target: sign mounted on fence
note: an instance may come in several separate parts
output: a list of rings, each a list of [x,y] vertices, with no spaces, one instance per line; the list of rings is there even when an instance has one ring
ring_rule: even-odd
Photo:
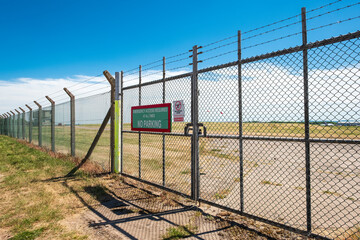
[[[184,122],[185,112],[184,101],[182,100],[178,100],[180,101],[174,101],[173,104],[173,110],[174,122]]]
[[[142,131],[163,132],[171,132],[171,118],[172,120],[171,111],[171,103],[166,103],[164,104],[148,105],[131,107],[131,131]]]

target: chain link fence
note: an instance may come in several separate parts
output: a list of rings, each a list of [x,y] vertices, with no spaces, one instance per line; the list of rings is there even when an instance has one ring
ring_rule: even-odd
[[[359,63],[360,31],[342,36],[224,64],[176,76],[141,83],[141,71],[138,84],[123,87],[122,161],[122,174],[189,197],[193,194],[192,185],[199,185],[199,200],[276,226],[313,237],[324,238],[356,238],[359,234],[360,164],[360,115],[360,76]],[[131,106],[171,103],[177,100],[184,100],[186,113],[184,122],[173,122],[171,133],[164,133],[131,131]],[[194,134],[184,134],[185,125],[192,122],[192,114],[198,114],[198,122],[206,126],[207,136],[200,127],[198,146],[198,160],[192,148]],[[191,82],[197,80],[198,107],[194,107]],[[198,182],[196,178],[196,164],[198,164]]]
[[[196,46],[191,50],[192,72],[189,68],[189,51],[160,60],[123,72],[121,79],[121,88],[115,93],[121,95],[121,121],[120,168],[123,175],[244,216],[311,237],[326,239],[358,239],[360,235],[360,89],[360,31],[356,31],[319,41],[307,42],[307,33],[326,28],[341,23],[348,30],[360,17],[353,16],[333,22],[332,14],[344,13],[359,3],[338,7],[336,2],[308,11],[310,15],[307,21],[305,9],[298,15],[226,38],[203,46]],[[53,108],[48,106],[25,113],[25,122],[23,116],[8,113],[0,122],[2,134],[25,139],[51,150],[54,136],[55,151],[84,158],[88,151],[110,106],[109,86],[99,87],[103,81],[96,76],[86,81],[95,81],[89,84],[79,82],[76,91],[87,89],[69,101],[70,94]],[[184,122],[172,122],[172,131],[168,133],[131,131],[131,106],[171,103],[182,99],[185,107]],[[109,172],[112,168],[110,142],[114,130],[107,124],[90,160],[100,166],[104,172]],[[327,16],[329,23],[318,26],[316,19]],[[198,63],[211,62],[213,66],[198,70]],[[104,93],[91,95],[87,93],[106,88]],[[318,14],[324,7],[334,7],[334,9]],[[55,135],[51,135],[51,126],[54,121]],[[187,132],[185,126],[192,126],[192,132]],[[77,109],[72,116],[73,103]],[[274,49],[267,47],[274,42]]]

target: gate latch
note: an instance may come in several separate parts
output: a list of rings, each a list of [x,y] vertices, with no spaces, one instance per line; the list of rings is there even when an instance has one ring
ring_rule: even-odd
[[[203,123],[198,123],[199,128],[198,132],[199,136],[201,136],[206,137],[207,133],[206,126],[205,127]],[[184,129],[184,135],[188,136],[192,134],[188,133],[191,131],[193,131],[193,124],[191,123],[187,123]],[[203,129],[203,130],[200,128],[201,126]]]

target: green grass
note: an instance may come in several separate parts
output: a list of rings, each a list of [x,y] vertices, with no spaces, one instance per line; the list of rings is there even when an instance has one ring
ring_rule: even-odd
[[[260,183],[264,185],[269,185],[278,186],[282,186],[282,184],[281,183],[277,183],[265,180],[262,180]]]
[[[44,228],[40,228],[33,231],[24,231],[15,235],[15,236],[9,239],[10,240],[31,240],[35,239],[41,235],[41,234],[44,230]]]
[[[164,240],[172,240],[186,238],[191,236],[195,234],[195,232],[197,229],[197,227],[190,225],[184,225],[186,226],[171,227],[167,229],[167,232],[163,237]]]
[[[219,192],[215,193],[214,198],[217,199],[223,199],[227,197],[231,190],[229,189],[225,189],[221,190]]]
[[[60,182],[48,180],[58,177],[63,177],[75,167],[75,164],[68,159],[58,159],[51,157],[46,153],[30,148],[18,142],[14,139],[4,136],[0,136],[0,227],[10,233],[14,237],[11,239],[33,239],[40,237],[44,234],[51,239],[69,239],[84,238],[76,233],[70,233],[65,231],[59,223],[69,212],[73,212],[80,201],[66,188]],[[77,185],[81,188],[89,184],[94,184],[90,176],[79,170],[73,178],[77,181]]]

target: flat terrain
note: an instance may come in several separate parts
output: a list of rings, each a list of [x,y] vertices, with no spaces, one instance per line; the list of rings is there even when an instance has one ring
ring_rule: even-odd
[[[66,176],[76,166],[70,158],[61,155],[51,156],[47,153],[5,136],[0,136],[0,239],[180,239],[184,238],[193,239],[306,239],[301,236],[212,207],[203,204],[200,208],[192,201],[128,179],[112,175],[97,176],[88,174],[89,171],[96,172],[96,166],[87,164],[73,176]]]
[[[290,142],[243,140],[244,170],[244,212],[304,230],[306,229],[305,143],[299,142]],[[310,148],[311,182],[311,211],[313,233],[329,237],[346,237],[350,231],[358,231],[360,220],[360,161],[360,149],[359,144],[311,143]],[[128,174],[148,181],[162,185],[186,194],[190,194],[191,174],[191,140],[189,136],[165,136],[165,160],[163,164],[163,136],[157,135],[141,134],[141,161],[139,161],[139,135],[135,133],[123,133],[124,172]],[[200,138],[200,198],[236,209],[240,209],[240,172],[239,141],[235,139],[226,139],[221,136],[238,135],[238,123],[213,123],[205,123],[209,134],[216,135],[218,138]],[[298,123],[243,123],[243,136],[260,137],[304,138],[304,124]],[[324,126],[317,124],[310,124],[310,138],[360,140],[360,126]],[[76,125],[76,151],[78,156],[84,156],[97,132],[99,125]],[[91,159],[105,169],[109,169],[109,128],[107,127]],[[70,126],[56,126],[56,150],[68,154],[70,150]],[[50,126],[43,126],[43,145],[50,148]],[[174,123],[172,132],[183,133],[184,123]],[[124,124],[124,130],[130,130],[130,124]],[[141,173],[138,172],[141,164]],[[35,143],[37,138],[33,137]]]

